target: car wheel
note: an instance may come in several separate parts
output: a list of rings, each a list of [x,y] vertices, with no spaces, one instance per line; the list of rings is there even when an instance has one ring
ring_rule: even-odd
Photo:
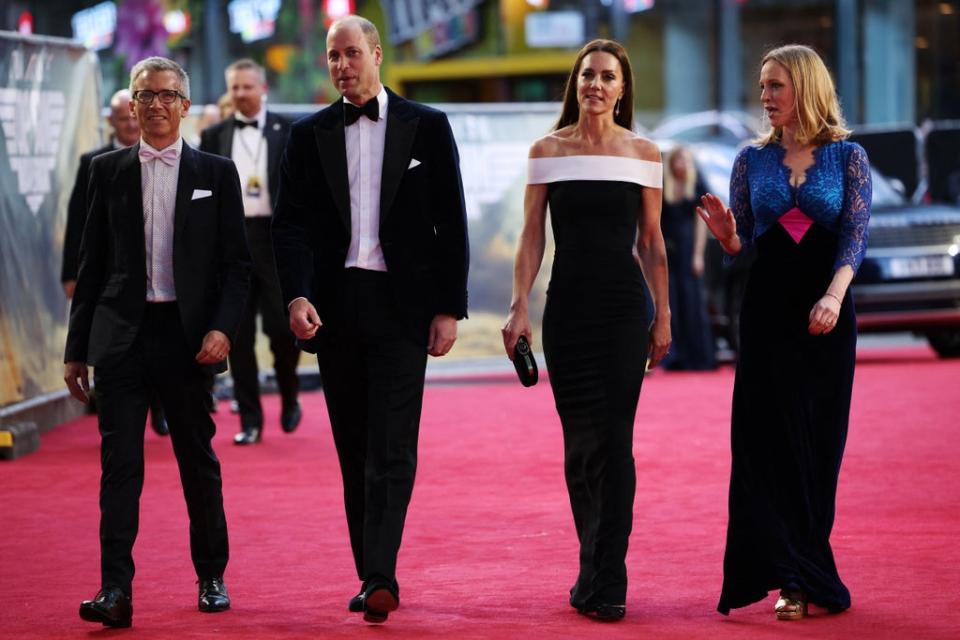
[[[933,349],[943,358],[953,358],[960,357],[960,329],[942,329],[927,333],[927,339]]]

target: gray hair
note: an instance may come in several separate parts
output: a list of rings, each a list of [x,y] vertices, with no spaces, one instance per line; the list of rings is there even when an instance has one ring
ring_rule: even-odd
[[[338,28],[345,27],[358,27],[367,41],[371,51],[381,44],[379,33],[374,23],[367,19],[361,16],[351,14],[338,19],[330,27],[328,34]]]
[[[109,105],[112,108],[116,108],[121,106],[126,107],[128,103],[132,100],[132,95],[129,89],[124,88],[115,92],[112,96]]]
[[[243,58],[231,63],[225,70],[225,78],[234,72],[244,70],[254,70],[259,74],[261,81],[266,82],[266,73],[264,67],[262,66],[252,59],[248,58]],[[229,86],[229,79],[227,83]]]
[[[135,89],[134,85],[137,78],[144,73],[168,71],[174,72],[178,76],[180,87],[180,91],[188,100],[190,96],[190,91],[189,78],[185,70],[175,61],[165,58],[157,56],[152,56],[137,62],[131,70],[129,90],[133,93]]]

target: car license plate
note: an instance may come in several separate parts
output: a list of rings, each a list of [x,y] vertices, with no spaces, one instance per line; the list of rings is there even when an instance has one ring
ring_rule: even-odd
[[[917,257],[891,258],[889,264],[890,275],[894,278],[907,278],[954,275],[954,262],[951,256],[919,256]]]

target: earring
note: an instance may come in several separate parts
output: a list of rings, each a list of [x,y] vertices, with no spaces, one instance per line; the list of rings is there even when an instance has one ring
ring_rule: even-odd
[[[620,109],[620,105],[621,97],[618,97],[617,101],[615,105],[615,116],[619,116]]]

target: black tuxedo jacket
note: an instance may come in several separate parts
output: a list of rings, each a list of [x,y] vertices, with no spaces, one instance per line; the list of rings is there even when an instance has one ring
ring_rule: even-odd
[[[97,156],[116,149],[111,143],[102,147],[81,155],[75,183],[72,190],[68,205],[67,221],[64,239],[61,274],[61,282],[76,280],[78,269],[78,258],[81,239],[87,215],[87,194],[89,178],[89,169],[92,159]]]
[[[271,205],[276,206],[279,183],[279,168],[284,147],[290,127],[290,121],[278,115],[267,111],[263,133],[266,140],[266,144],[268,175],[268,186],[271,197]],[[233,140],[236,120],[232,117],[206,129],[201,133],[200,150],[230,158],[232,157]]]
[[[413,338],[426,344],[430,320],[440,313],[466,318],[469,252],[464,201],[458,153],[449,123],[444,113],[404,99],[388,90],[388,108],[380,200],[380,239],[391,286]],[[336,315],[344,265],[351,239],[351,215],[344,126],[343,99],[293,124],[281,165],[279,195],[272,224],[274,248],[285,305],[297,297],[306,297],[314,304],[325,326],[335,326],[340,320]],[[314,352],[317,345],[301,344],[302,349]]]
[[[146,302],[146,255],[139,145],[98,156],[91,163],[87,222],[81,243],[79,275],[71,309],[64,362],[78,361],[100,366],[109,365],[123,356],[133,343],[141,323]],[[184,142],[180,161],[175,209],[173,258],[174,280],[181,321],[189,347],[199,353],[204,335],[215,328],[233,339],[246,301],[251,265],[245,237],[243,210],[238,177],[234,163],[223,158],[194,150]],[[225,369],[224,362],[209,368],[216,373]]]

